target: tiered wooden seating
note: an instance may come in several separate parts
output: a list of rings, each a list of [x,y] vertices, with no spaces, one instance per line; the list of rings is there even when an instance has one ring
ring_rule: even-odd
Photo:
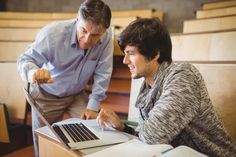
[[[76,17],[77,15],[77,13],[45,13],[29,12],[0,12],[0,19],[11,20],[43,20],[58,20],[71,19]]]
[[[236,0],[228,0],[230,1],[226,1],[212,2],[203,4],[202,8],[203,9],[196,12],[196,19],[194,20],[188,20],[184,21],[184,25],[183,32],[186,33],[208,32],[211,31],[224,31],[234,29],[236,28]]]
[[[21,53],[23,53],[26,48],[31,42],[23,42],[19,41],[21,42],[13,41],[12,42],[6,41],[0,41],[0,61],[3,62],[15,62]]]
[[[77,14],[75,13],[36,13],[16,12],[0,12],[0,27],[12,27],[35,28],[39,28],[44,26],[50,22],[58,20],[62,20],[76,18]],[[163,17],[163,13],[161,12],[156,11],[152,9],[141,9],[137,10],[132,10],[116,11],[112,11],[112,22],[111,20],[112,25],[125,27],[126,26],[132,21],[136,19],[136,17],[157,17],[161,19],[162,21]]]
[[[236,27],[236,15],[232,16],[228,16],[212,18],[203,19],[191,20],[184,21],[184,27],[183,32],[186,33],[191,33],[202,32],[213,31],[226,30],[235,29]]]
[[[137,19],[139,17],[137,16],[131,16],[129,17],[121,17],[113,18],[111,21],[111,25],[119,27],[119,31],[120,30],[122,30],[120,28],[126,28],[124,27],[128,26],[129,23]]]
[[[134,17],[139,16],[137,17],[144,18],[157,17],[161,20],[163,20],[164,15],[163,12],[152,10],[154,9],[138,9],[136,10],[126,10],[112,11],[112,16],[113,18],[122,17],[131,17],[129,16],[133,17],[132,16]]]
[[[26,28],[28,29],[24,28],[0,28],[0,41],[33,41],[36,35],[39,30],[40,29],[34,28]]]
[[[228,7],[215,9],[205,10],[198,10],[196,13],[196,17],[197,19],[206,18],[219,17],[223,16],[236,15],[236,6],[231,6],[233,7]]]
[[[9,113],[11,119],[22,119],[23,121],[25,114],[25,109],[26,101],[24,97],[23,91],[23,87],[26,87],[26,83],[23,82],[20,77],[17,71],[17,70],[16,62],[9,63],[11,62],[0,62],[0,69],[1,73],[0,82],[1,82],[0,87],[0,98],[7,106]]]
[[[76,17],[77,15],[77,13],[48,13],[26,12],[0,12],[0,19],[13,20],[58,20],[71,19]],[[112,11],[112,18],[123,17],[136,17],[136,16],[144,18],[157,17],[163,20],[163,16],[164,16],[163,12],[152,10],[154,9],[138,9],[136,10],[126,10]]]
[[[14,120],[21,120],[22,124],[25,115],[25,111],[26,101],[23,94],[22,89],[23,91],[23,87],[26,87],[26,83],[23,82],[20,77],[17,71],[17,68],[16,61],[20,54],[24,52],[25,48],[31,43],[33,37],[36,33],[38,29],[20,29],[4,28],[0,28],[0,70],[2,74],[1,73],[0,83],[1,89],[0,93],[1,97],[0,99],[6,104],[10,115],[10,118]]]
[[[236,57],[235,53],[236,47],[235,41],[236,37],[236,28],[235,30],[224,32],[221,31],[217,32],[204,33],[184,34],[172,34],[171,37],[173,47],[172,50],[172,56],[175,61],[236,61]]]
[[[55,22],[55,20],[37,20],[39,21],[33,20],[10,20],[0,19],[0,27],[15,28],[41,28],[52,22]],[[128,24],[136,19],[137,19],[137,17],[133,17],[132,16],[128,17],[121,17],[113,18],[111,21],[111,23],[113,26],[126,27]]]
[[[235,6],[236,4],[236,0],[230,0],[226,1],[222,1],[214,2],[205,3],[202,5],[202,9],[206,10],[209,9],[215,9],[224,7],[228,7]]]
[[[38,28],[0,28],[0,61],[5,62],[15,62],[21,53],[23,53],[27,46],[31,43],[32,43],[36,35],[39,30]]]
[[[41,27],[45,26],[51,22],[54,22],[51,20],[36,20],[38,21],[34,20],[10,20],[0,19],[0,27],[15,28],[43,28]]]

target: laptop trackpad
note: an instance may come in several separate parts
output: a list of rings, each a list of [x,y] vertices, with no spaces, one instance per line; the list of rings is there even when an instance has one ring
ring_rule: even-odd
[[[124,142],[130,140],[130,138],[124,133],[120,131],[118,131],[113,128],[107,127],[104,129],[103,129],[98,125],[96,121],[84,121],[83,123],[87,126],[92,130],[93,130],[96,135],[103,141],[105,141],[109,143],[115,143]]]

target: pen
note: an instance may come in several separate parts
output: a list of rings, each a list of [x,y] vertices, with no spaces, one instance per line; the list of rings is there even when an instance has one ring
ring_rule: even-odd
[[[130,125],[135,127],[138,126],[138,122],[126,120],[122,120],[122,123],[125,124]]]
[[[164,154],[168,152],[174,148],[170,148],[166,150],[161,153],[162,154]]]

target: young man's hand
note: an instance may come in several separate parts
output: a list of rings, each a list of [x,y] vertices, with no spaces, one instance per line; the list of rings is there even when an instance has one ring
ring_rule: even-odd
[[[53,83],[53,80],[51,79],[51,75],[49,71],[46,69],[41,68],[41,69],[36,70],[33,75],[32,82],[32,83],[36,83],[40,84],[45,83]]]
[[[106,109],[101,109],[101,110],[98,115],[97,118],[97,120],[99,124],[102,128],[104,128],[108,125],[109,126],[111,126],[116,129],[122,131],[124,130],[125,126],[121,121],[119,117],[118,117],[114,111]]]
[[[96,118],[98,114],[98,112],[87,109],[85,109],[81,115],[81,117],[79,118],[87,120],[90,119],[96,119]]]

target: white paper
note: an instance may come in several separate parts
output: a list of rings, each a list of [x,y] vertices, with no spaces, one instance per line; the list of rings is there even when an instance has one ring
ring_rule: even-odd
[[[170,151],[169,151],[159,157],[206,157],[208,156],[203,154],[199,152],[198,152],[195,150],[189,147],[185,146],[179,146],[175,148]]]
[[[109,148],[102,150],[92,154],[87,155],[84,157],[103,157],[107,156],[112,157],[133,157],[131,156],[138,157],[153,157],[154,155],[158,156],[163,152],[168,149],[173,148],[172,146],[163,144],[157,145],[149,145],[142,142],[136,139],[134,139],[127,142],[113,146]]]

